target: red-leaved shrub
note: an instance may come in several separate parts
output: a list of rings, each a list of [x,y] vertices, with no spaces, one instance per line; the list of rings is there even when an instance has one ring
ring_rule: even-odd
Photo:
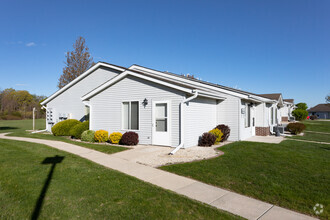
[[[300,133],[307,128],[306,127],[304,124],[298,122],[296,123],[289,123],[286,128],[288,128],[286,129],[292,133],[292,134],[296,134],[296,135]]]
[[[129,131],[131,132],[127,132],[123,134],[121,140],[120,139],[120,144],[125,145],[137,145],[139,141],[139,137],[137,133],[133,132]]]
[[[209,132],[204,132],[206,133],[203,133],[201,137],[200,137],[198,142],[198,146],[211,146],[215,143],[216,139],[216,136],[213,134]]]
[[[317,115],[312,115],[308,118],[311,120],[316,120],[318,118]]]

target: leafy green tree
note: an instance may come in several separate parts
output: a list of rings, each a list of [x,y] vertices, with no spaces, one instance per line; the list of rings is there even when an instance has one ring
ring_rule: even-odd
[[[295,119],[299,121],[304,120],[306,119],[308,115],[308,111],[303,109],[299,109],[299,108],[294,110],[293,109],[292,114],[295,118]]]
[[[307,110],[308,107],[306,103],[300,103],[296,104],[297,109]]]
[[[66,67],[63,68],[63,73],[60,77],[58,84],[58,88],[62,88],[63,87],[90,68],[90,67],[94,65],[93,59],[90,54],[89,52],[89,48],[86,46],[84,38],[80,36],[78,38],[73,46],[74,50],[70,52],[67,52],[66,57]]]

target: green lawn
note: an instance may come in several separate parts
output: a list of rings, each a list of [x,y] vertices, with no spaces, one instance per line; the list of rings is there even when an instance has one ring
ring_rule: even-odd
[[[301,122],[304,123],[306,126],[306,131],[305,131],[303,136],[295,136],[289,138],[304,140],[308,140],[313,141],[330,143],[330,121],[322,121],[316,120],[310,121],[312,120],[308,120]],[[312,133],[314,132],[324,132],[322,133]],[[324,133],[328,133],[329,134],[324,134]]]
[[[11,120],[3,121],[5,120],[0,121],[0,133],[2,133],[13,132],[8,136],[14,136],[34,138],[61,141],[73,144],[92,149],[102,152],[110,154],[122,151],[127,150],[127,148],[116,146],[112,146],[104,144],[96,144],[79,142],[71,140],[67,137],[64,137],[54,136],[50,134],[40,134],[42,133],[31,134],[30,132],[26,132],[26,130],[31,130],[32,128],[32,120]],[[45,120],[43,119],[39,119],[37,120],[36,121],[36,128],[39,130],[45,129]]]
[[[284,141],[280,144],[273,144],[246,142],[241,141],[226,145],[218,149],[224,152],[224,155],[213,159],[189,163],[166,166],[160,168],[175,173],[217,186],[221,187],[274,204],[314,216],[313,207],[316,203],[324,204],[324,213],[319,217],[324,218],[330,218],[330,145],[319,144],[290,141]]]
[[[237,217],[221,211],[143,182],[137,179],[103,167],[81,158],[43,145],[32,143],[0,139],[0,219],[32,219],[38,216],[42,219],[159,219],[237,219]],[[53,156],[65,157],[61,162]],[[53,166],[54,172],[50,174]]]
[[[311,131],[323,132],[327,132],[330,133],[330,120],[325,121],[323,120],[306,120],[301,123],[304,123],[306,126],[306,130]]]
[[[295,136],[289,137],[293,139],[307,140],[312,141],[323,142],[330,143],[330,134],[323,134],[315,133],[305,132],[303,136]]]

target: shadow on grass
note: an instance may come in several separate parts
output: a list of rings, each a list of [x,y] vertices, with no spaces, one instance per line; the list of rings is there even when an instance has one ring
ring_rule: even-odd
[[[14,129],[18,129],[18,127],[9,127],[3,126],[5,127],[0,127],[0,130],[7,130]]]
[[[45,182],[41,192],[35,206],[31,219],[34,220],[38,219],[46,193],[52,178],[52,176],[56,166],[56,164],[61,163],[64,158],[65,157],[61,156],[56,155],[55,157],[49,157],[45,158],[43,162],[40,164],[52,164],[51,169]]]

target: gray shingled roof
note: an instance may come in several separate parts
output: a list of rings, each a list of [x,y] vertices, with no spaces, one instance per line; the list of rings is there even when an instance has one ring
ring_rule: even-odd
[[[280,96],[281,96],[281,93],[274,93],[270,94],[258,94],[258,95],[263,97],[266,98],[274,100],[279,100]]]
[[[330,103],[328,104],[319,104],[313,107],[308,110],[310,112],[330,112]]]

